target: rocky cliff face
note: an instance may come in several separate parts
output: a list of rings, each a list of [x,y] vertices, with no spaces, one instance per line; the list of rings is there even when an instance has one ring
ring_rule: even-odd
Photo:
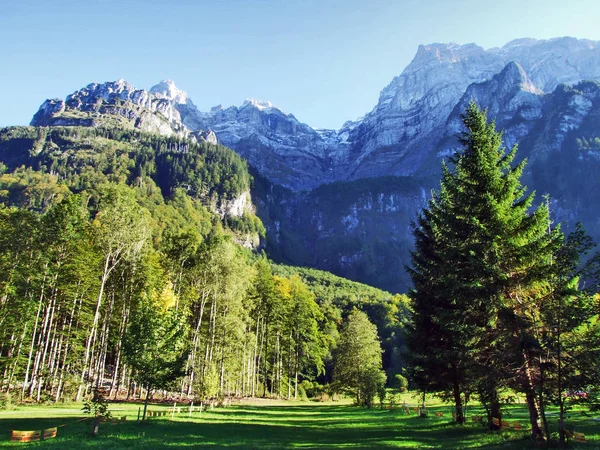
[[[560,38],[542,41],[527,39],[512,41],[501,48],[486,50],[474,44],[433,44],[419,47],[414,59],[404,71],[382,90],[378,102],[372,111],[356,121],[349,121],[339,130],[315,130],[268,103],[249,101],[240,107],[214,108],[209,113],[197,113],[199,127],[213,130],[220,141],[242,154],[270,180],[294,190],[312,189],[325,183],[388,175],[409,176],[426,176],[436,171],[444,154],[435,153],[448,135],[447,128],[449,118],[464,95],[476,96],[487,90],[488,86],[476,87],[482,83],[495,80],[497,92],[488,95],[509,95],[514,88],[504,83],[522,85],[523,102],[534,102],[519,110],[518,115],[537,114],[539,110],[533,97],[551,92],[561,83],[571,84],[586,79],[600,79],[600,47],[597,42],[570,38]],[[514,133],[515,138],[523,137],[527,130]],[[513,104],[521,104],[522,100],[515,97]],[[506,114],[511,115],[510,109],[505,109]]]
[[[487,101],[478,97],[485,92],[492,97],[510,95],[517,84],[522,95],[535,103],[532,96],[553,91],[560,82],[569,84],[588,79],[600,79],[600,47],[597,42],[567,38],[560,38],[546,41],[527,39],[513,41],[498,49],[485,50],[475,45],[437,44],[421,46],[411,64],[382,91],[378,104],[349,135],[351,154],[358,158],[358,162],[348,176],[352,179],[368,176],[395,175],[426,175],[439,166],[440,160],[446,154],[434,155],[430,154],[448,134],[456,131],[455,123],[450,123],[451,131],[447,129],[448,119],[461,99]],[[488,92],[491,86],[476,87],[488,81],[496,83],[495,92]],[[532,103],[530,111],[522,110],[522,114],[536,114],[536,107]],[[515,98],[512,103],[520,105],[521,99]],[[504,113],[511,115],[510,107]],[[524,135],[524,130],[514,136]]]
[[[257,207],[257,213],[267,229],[267,252],[271,258],[293,264],[319,268],[365,283],[396,291],[405,290],[410,281],[404,270],[412,243],[410,222],[415,212],[426,205],[428,192],[422,188],[420,182],[411,177],[385,177],[348,182],[338,182],[322,186],[312,191],[299,193],[272,184],[263,177],[256,176],[253,194]]]
[[[328,141],[324,136],[307,125],[299,122],[292,114],[287,114],[268,102],[248,100],[239,107],[233,106],[226,108],[219,106],[214,107],[207,113],[197,113],[198,126],[203,129],[210,129],[215,133],[220,143],[234,149],[262,173],[269,177],[274,183],[297,189],[311,188],[332,180],[328,175],[329,168],[327,155]]]
[[[501,72],[490,79],[481,83],[475,83],[469,86],[450,114],[445,126],[444,136],[438,145],[436,153],[431,164],[435,164],[439,159],[450,156],[458,149],[457,135],[462,131],[462,124],[461,115],[466,109],[469,103],[473,101],[482,107],[488,109],[488,116],[496,121],[497,127],[504,130],[504,144],[509,148],[519,142],[531,132],[537,121],[542,118],[543,102],[543,93],[529,78],[522,67],[518,63],[510,62]]]

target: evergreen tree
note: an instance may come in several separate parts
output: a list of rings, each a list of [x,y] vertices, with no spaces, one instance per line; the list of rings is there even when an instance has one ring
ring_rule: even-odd
[[[509,381],[527,396],[534,436],[543,438],[540,406],[535,394],[539,373],[536,368],[539,315],[539,300],[550,293],[551,289],[547,281],[552,275],[552,257],[561,245],[562,236],[558,230],[549,231],[549,212],[545,203],[532,211],[533,194],[527,195],[519,180],[525,166],[525,161],[512,167],[517,148],[507,152],[502,145],[502,134],[496,131],[494,123],[488,123],[486,113],[471,103],[462,119],[466,129],[459,139],[463,149],[452,157],[453,168],[444,168],[440,191],[419,218],[414,231],[416,245],[411,272],[415,288],[412,294],[415,319],[411,343],[422,373],[428,374],[427,385],[434,376],[445,377],[446,382],[463,381],[464,386],[476,389],[487,410],[491,427],[493,418],[501,419],[498,390]],[[444,358],[443,372],[433,375],[440,364],[436,359]]]

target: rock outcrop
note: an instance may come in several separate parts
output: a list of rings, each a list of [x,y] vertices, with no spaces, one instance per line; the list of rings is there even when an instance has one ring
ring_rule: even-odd
[[[122,79],[114,82],[99,83],[92,83],[68,96],[64,101],[58,99],[48,100],[44,102],[31,121],[31,125],[38,126],[117,126],[140,129],[144,131],[167,135],[187,136],[189,131],[183,123],[179,112],[173,100],[160,94],[154,94],[142,89],[137,89]]]

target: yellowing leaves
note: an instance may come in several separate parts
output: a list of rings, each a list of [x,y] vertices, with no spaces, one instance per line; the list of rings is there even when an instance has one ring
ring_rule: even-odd
[[[173,283],[169,280],[165,285],[160,295],[159,300],[160,305],[165,309],[170,309],[174,307],[178,304],[178,298],[173,289]]]

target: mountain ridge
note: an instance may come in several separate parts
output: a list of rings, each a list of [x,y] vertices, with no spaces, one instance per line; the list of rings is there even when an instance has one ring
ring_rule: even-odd
[[[216,106],[205,112],[199,110],[186,93],[178,88],[172,80],[164,80],[147,90],[137,89],[122,80],[100,84],[94,83],[68,96],[64,103],[59,100],[45,102],[32,121],[32,125],[69,124],[95,126],[95,117],[66,118],[65,111],[86,107],[89,113],[92,109],[85,101],[100,98],[107,104],[116,99],[132,103],[145,110],[134,112],[104,105],[95,107],[100,114],[113,113],[135,121],[132,126],[163,134],[187,135],[212,131],[219,142],[235,150],[274,182],[295,190],[309,190],[326,183],[387,175],[411,176],[419,173],[439,141],[444,139],[444,127],[454,108],[469,87],[490,80],[514,61],[539,94],[551,92],[560,83],[574,84],[585,79],[600,79],[600,44],[594,41],[565,37],[546,40],[526,38],[511,41],[500,48],[485,49],[475,44],[438,43],[420,45],[411,63],[382,90],[373,109],[357,120],[345,122],[339,130],[315,129],[267,101],[248,99],[239,106]],[[159,119],[151,119],[153,113]]]

